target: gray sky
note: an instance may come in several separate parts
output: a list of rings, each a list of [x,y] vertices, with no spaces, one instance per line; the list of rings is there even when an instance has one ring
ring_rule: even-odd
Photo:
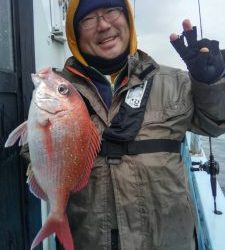
[[[188,18],[192,21],[193,25],[196,25],[198,29],[198,35],[200,39],[200,25],[198,7],[198,0],[159,0],[155,1],[151,0],[136,0],[135,9],[135,15],[136,29],[138,37],[138,47],[149,53],[158,63],[177,67],[186,68],[179,56],[172,47],[169,41],[169,35],[174,32],[180,34],[182,31],[182,26],[181,24],[183,19]],[[202,21],[203,37],[220,41],[220,48],[225,50],[225,0],[200,0],[201,5]],[[131,0],[132,5],[135,0]]]

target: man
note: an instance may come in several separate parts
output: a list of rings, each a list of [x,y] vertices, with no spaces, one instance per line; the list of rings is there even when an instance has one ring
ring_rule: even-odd
[[[170,38],[173,45],[187,65],[190,75],[180,70],[158,65],[153,59],[143,52],[137,49],[137,42],[131,8],[128,0],[71,0],[69,5],[66,26],[68,43],[73,56],[67,60],[62,74],[71,81],[84,98],[92,118],[102,136],[102,149],[95,161],[89,181],[86,187],[78,193],[72,194],[70,198],[67,210],[76,250],[117,250],[196,250],[195,235],[195,216],[189,193],[184,169],[179,150],[183,139],[187,130],[211,136],[217,136],[225,132],[225,99],[223,95],[225,88],[224,68],[225,63],[216,41],[205,40],[197,41],[197,34],[195,29],[187,19],[183,23],[184,31],[182,37],[172,34]],[[184,45],[183,37],[187,38],[188,46]]]

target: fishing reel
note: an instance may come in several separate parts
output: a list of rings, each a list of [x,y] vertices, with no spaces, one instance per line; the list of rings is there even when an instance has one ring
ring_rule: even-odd
[[[215,162],[214,156],[212,152],[212,148],[211,137],[209,137],[210,151],[210,153],[209,160],[204,163],[200,162],[192,162],[191,172],[192,171],[203,171],[207,172],[210,176],[211,188],[214,201],[214,213],[217,215],[221,215],[222,213],[221,211],[217,210],[216,202],[217,190],[217,184],[216,175],[220,174],[219,173],[220,167],[218,162],[216,160]],[[196,165],[198,165],[198,167],[193,167]]]
[[[204,171],[211,175],[218,175],[220,170],[220,167],[218,162],[214,160],[214,156],[212,155],[210,155],[210,159],[204,163],[200,162],[192,162],[191,172],[192,170],[192,172],[197,171]],[[197,165],[198,165],[198,167],[193,167]]]

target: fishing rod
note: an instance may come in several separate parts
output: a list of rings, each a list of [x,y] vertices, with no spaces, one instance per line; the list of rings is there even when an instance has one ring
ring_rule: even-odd
[[[221,211],[217,210],[216,198],[217,194],[217,182],[216,175],[220,174],[219,173],[219,164],[216,160],[215,162],[214,156],[212,152],[212,146],[211,137],[209,137],[209,141],[210,151],[209,160],[207,161],[203,164],[200,162],[192,162],[192,165],[199,165],[199,167],[193,167],[192,166],[191,171],[204,171],[210,174],[210,179],[212,194],[214,202],[214,213],[217,215],[221,215],[222,213]]]
[[[214,200],[214,213],[221,216],[222,212],[217,210],[216,200],[217,192],[217,184],[216,175],[219,174],[219,164],[218,162],[214,160],[214,156],[212,152],[212,146],[211,137],[209,137],[210,153],[209,160],[206,164],[207,169],[208,168],[207,172],[210,174],[210,178],[212,193]]]
[[[133,7],[134,19],[135,21],[136,11],[136,0],[133,0]]]
[[[203,39],[203,31],[202,24],[201,11],[201,7],[200,0],[198,0],[198,9],[199,15],[200,27],[201,39]]]
[[[217,210],[216,198],[217,194],[217,182],[216,175],[220,174],[219,173],[219,164],[216,160],[215,162],[214,156],[212,150],[212,141],[210,135],[209,137],[209,141],[210,151],[209,160],[203,164],[199,163],[197,163],[199,166],[199,168],[193,168],[190,170],[194,171],[198,171],[202,170],[208,172],[206,173],[210,174],[210,179],[212,194],[214,202],[214,213],[217,215],[221,215],[222,213],[222,212]],[[202,17],[201,10],[201,5],[200,0],[198,0],[198,9],[199,15],[200,27],[201,39],[203,39]],[[196,165],[195,161],[194,163],[193,161],[193,165]]]

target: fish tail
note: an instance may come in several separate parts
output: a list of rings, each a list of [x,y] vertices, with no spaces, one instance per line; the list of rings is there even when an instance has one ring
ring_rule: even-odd
[[[37,235],[33,241],[31,246],[31,250],[33,249],[41,243],[45,238],[54,233],[55,233],[59,240],[63,246],[65,250],[75,250],[74,248],[73,241],[68,221],[67,216],[65,216],[62,218],[56,218],[59,216],[55,217],[52,213],[52,215],[49,215],[48,219],[40,230]]]

